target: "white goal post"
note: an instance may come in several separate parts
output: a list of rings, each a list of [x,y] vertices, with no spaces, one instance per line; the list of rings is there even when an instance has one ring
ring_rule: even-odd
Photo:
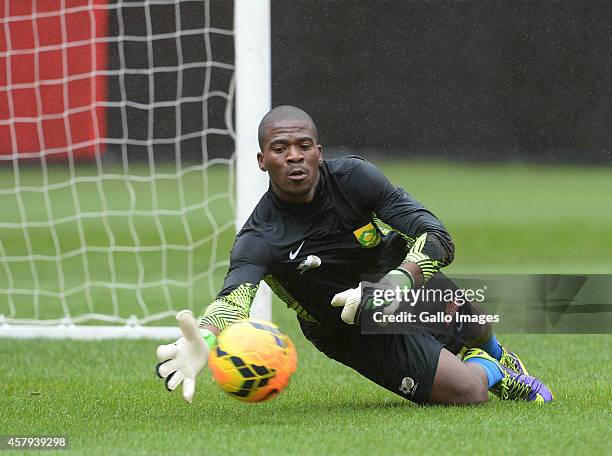
[[[191,308],[197,316],[220,289],[235,231],[241,227],[268,186],[268,177],[256,168],[257,125],[271,105],[270,0],[215,2],[211,0],[57,0],[44,3],[29,1],[4,3],[0,16],[0,106],[0,337],[34,338],[142,338],[169,339],[180,335],[171,318],[182,308]],[[271,320],[271,290],[262,282],[251,313],[255,317]]]
[[[237,194],[236,227],[242,227],[255,206],[268,187],[267,175],[257,172],[255,165],[256,150],[258,142],[257,128],[261,119],[271,108],[271,46],[270,1],[235,0],[234,27],[237,32],[234,37],[235,42],[236,118],[236,179],[239,184]],[[267,320],[272,320],[271,304],[272,293],[270,288],[262,281],[251,310],[251,317]],[[245,101],[238,103],[244,97]]]

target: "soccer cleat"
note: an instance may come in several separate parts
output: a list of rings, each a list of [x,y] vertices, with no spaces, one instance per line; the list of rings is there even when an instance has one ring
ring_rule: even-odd
[[[502,355],[499,361],[500,364],[505,367],[508,368],[518,374],[529,375],[527,370],[522,362],[518,356],[514,353],[505,349],[504,347],[500,345],[502,351]]]
[[[501,381],[489,390],[503,400],[527,401],[542,402],[551,402],[553,398],[552,392],[540,381],[534,377],[524,374],[518,373],[500,363],[484,351],[476,348],[468,351],[465,355],[463,359],[465,361],[471,358],[477,357],[486,359],[496,363],[500,368],[504,377]]]
[[[503,400],[519,400],[539,402],[551,402],[554,396],[548,387],[535,377],[523,374],[518,374],[502,365],[504,372],[504,379],[492,388],[491,391],[499,396]]]

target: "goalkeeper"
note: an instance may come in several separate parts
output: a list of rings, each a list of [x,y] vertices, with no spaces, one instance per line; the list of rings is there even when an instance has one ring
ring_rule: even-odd
[[[181,311],[177,318],[185,336],[173,344],[159,346],[157,353],[159,360],[157,371],[172,392],[183,382],[183,397],[191,403],[195,388],[195,378],[204,367],[217,334],[235,321],[247,318],[260,281],[264,280],[281,300],[295,311],[305,337],[327,356],[352,368],[379,385],[415,403],[476,404],[488,401],[488,390],[506,400],[552,401],[552,394],[544,384],[527,373],[519,358],[499,344],[488,325],[464,324],[445,334],[417,328],[409,334],[362,334],[357,323],[365,303],[360,282],[365,275],[374,275],[404,287],[430,287],[447,289],[455,286],[438,271],[453,260],[454,248],[451,238],[439,220],[401,188],[393,186],[375,166],[356,156],[324,161],[316,127],[309,115],[297,107],[279,106],[266,114],[259,126],[258,167],[269,175],[270,186],[235,239],[229,268],[222,290],[206,310],[197,328],[190,311]],[[467,303],[455,311],[475,315],[483,312],[473,304]],[[468,349],[460,360],[456,355],[464,347]],[[447,303],[433,303],[444,311]],[[394,229],[385,229],[380,221]]]

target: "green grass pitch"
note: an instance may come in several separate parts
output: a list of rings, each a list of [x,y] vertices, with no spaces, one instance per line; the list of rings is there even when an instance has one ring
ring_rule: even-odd
[[[210,372],[201,374],[193,405],[188,405],[176,394],[168,394],[154,372],[155,340],[87,342],[0,339],[0,434],[61,434],[69,436],[72,454],[420,454],[611,454],[610,431],[612,403],[610,335],[501,335],[500,340],[521,355],[529,368],[553,388],[556,402],[543,406],[524,403],[503,403],[495,399],[480,407],[423,407],[412,405],[316,352],[299,332],[291,312],[275,301],[273,318],[290,334],[298,349],[299,367],[287,391],[267,404],[242,404],[223,394],[212,384]],[[449,272],[547,272],[612,273],[612,210],[612,169],[508,165],[495,166],[382,162],[381,166],[393,182],[403,186],[441,218],[457,242],[457,256]],[[223,189],[227,181],[222,170],[209,175],[208,180],[187,173],[180,182],[167,181],[159,190],[161,206],[181,184],[195,204],[204,184]],[[168,268],[178,281],[189,275],[189,260],[195,271],[209,264],[208,243],[191,260],[179,252],[168,257]],[[108,200],[119,211],[130,207],[125,184],[106,182],[104,190]],[[59,216],[74,213],[73,196],[60,188],[50,194]],[[0,229],[0,239],[10,255],[24,255],[25,249],[14,230]],[[19,215],[18,203],[0,195],[0,222],[10,221]],[[185,244],[185,226],[169,219],[163,229],[172,243]],[[105,245],[110,239],[94,220],[86,222],[89,244]],[[94,211],[102,204],[89,184],[78,184],[82,204]],[[46,217],[41,195],[31,194],[27,203],[29,220]],[[211,224],[193,213],[185,217],[195,237],[206,236]],[[92,274],[108,277],[107,256],[92,254],[88,259]],[[139,224],[142,245],[158,242],[158,232],[136,216],[133,223]],[[194,289],[198,312],[206,304],[211,292],[207,278]],[[121,293],[121,312],[140,314],[141,310],[129,290]],[[111,222],[116,241],[130,243],[130,227],[118,219]],[[106,290],[94,290],[95,311],[113,313]],[[22,317],[36,313],[31,296],[13,296]],[[75,248],[71,224],[58,225],[65,252]],[[150,206],[150,184],[134,185],[137,205]],[[154,288],[144,297],[151,310],[164,309],[166,304]],[[82,264],[66,262],[67,281],[82,280]],[[47,232],[31,230],[31,244],[44,248],[51,241]],[[12,169],[0,169],[0,190],[13,186]],[[40,276],[41,284],[52,290],[56,278],[53,267]],[[223,232],[219,244],[220,253],[228,250],[233,234],[231,229]],[[221,204],[211,209],[218,221],[229,220],[229,210]],[[77,292],[70,302],[71,312],[88,311]],[[21,185],[41,183],[38,173],[23,173]],[[38,313],[54,317],[60,304],[50,302],[51,311],[39,304]],[[175,306],[187,297],[188,289],[172,289]],[[31,286],[31,278],[26,270],[14,279],[23,287]],[[0,295],[0,315],[11,312],[6,295]],[[121,276],[134,274],[133,260],[127,258]],[[67,174],[59,168],[51,170],[59,182]],[[218,285],[225,271],[218,270],[212,280]],[[152,254],[145,260],[153,264],[161,260]],[[7,278],[0,267],[0,283]]]

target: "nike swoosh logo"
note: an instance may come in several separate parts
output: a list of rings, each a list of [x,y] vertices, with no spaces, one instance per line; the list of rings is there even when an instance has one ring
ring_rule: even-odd
[[[296,258],[299,253],[301,249],[304,244],[305,240],[304,239],[298,248],[295,252],[291,251],[289,254],[290,261]]]

